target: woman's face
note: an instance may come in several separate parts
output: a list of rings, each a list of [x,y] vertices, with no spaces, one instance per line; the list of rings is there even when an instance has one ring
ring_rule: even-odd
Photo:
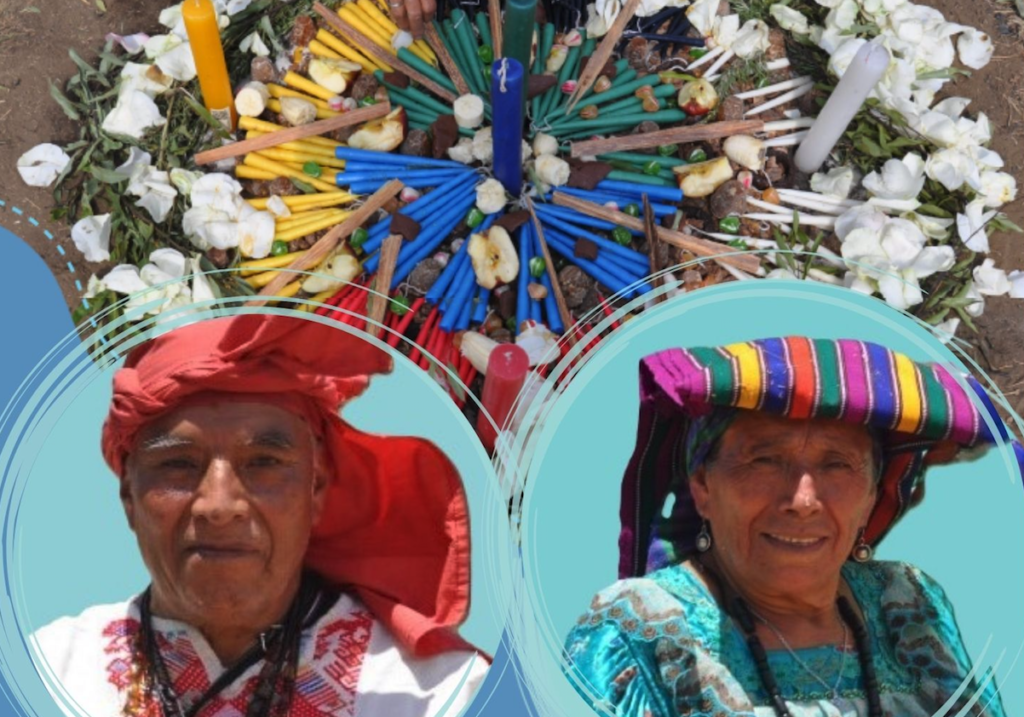
[[[793,420],[757,412],[741,411],[722,437],[713,459],[696,471],[691,480],[691,490],[700,513],[710,524],[716,558],[742,592],[775,596],[800,593],[838,578],[841,565],[847,560],[876,500],[871,436],[864,427],[831,420]]]

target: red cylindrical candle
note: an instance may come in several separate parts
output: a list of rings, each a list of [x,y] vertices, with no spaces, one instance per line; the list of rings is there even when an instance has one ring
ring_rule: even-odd
[[[530,367],[528,355],[525,350],[514,344],[501,344],[493,350],[489,358],[481,398],[483,409],[478,417],[477,432],[486,449],[492,452],[497,436],[497,431],[503,428],[507,422],[516,400],[522,389]]]

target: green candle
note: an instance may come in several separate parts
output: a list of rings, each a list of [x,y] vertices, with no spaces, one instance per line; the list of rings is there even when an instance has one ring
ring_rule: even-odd
[[[519,61],[524,69],[531,68],[530,58],[536,12],[537,0],[506,0],[504,16],[503,45],[503,56],[513,58]]]
[[[451,80],[436,68],[423,60],[407,49],[403,47],[397,51],[397,57],[401,60],[446,89],[457,94],[457,88]]]

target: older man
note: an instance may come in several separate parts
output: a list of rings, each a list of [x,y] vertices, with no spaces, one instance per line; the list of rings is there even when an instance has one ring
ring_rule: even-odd
[[[365,715],[414,716],[439,714],[447,702],[453,716],[470,700],[489,663],[453,631],[465,619],[469,597],[469,531],[465,497],[455,468],[433,445],[419,439],[379,437],[359,432],[340,419],[338,407],[365,389],[369,376],[391,370],[387,354],[355,337],[320,324],[282,316],[248,315],[205,322],[168,333],[135,349],[115,376],[113,401],[103,432],[103,455],[120,480],[120,498],[152,583],[143,593],[123,603],[92,607],[76,618],[63,618],[35,633],[42,656],[68,696],[85,714],[181,717]]]

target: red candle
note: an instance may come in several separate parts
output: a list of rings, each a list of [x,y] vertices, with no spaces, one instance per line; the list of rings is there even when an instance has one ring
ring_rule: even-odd
[[[488,361],[481,400],[483,408],[478,418],[477,431],[486,449],[492,452],[497,436],[497,431],[503,428],[508,420],[516,400],[522,389],[529,370],[529,359],[525,350],[514,344],[501,344],[492,351]]]

